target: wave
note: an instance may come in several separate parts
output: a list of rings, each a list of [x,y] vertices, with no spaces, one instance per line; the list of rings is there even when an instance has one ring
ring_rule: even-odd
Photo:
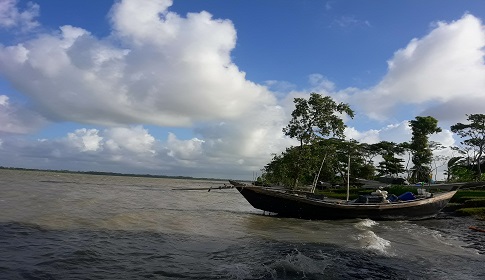
[[[355,228],[362,231],[356,235],[355,238],[359,243],[362,249],[374,251],[387,256],[393,256],[394,254],[390,252],[391,246],[391,241],[385,239],[377,235],[374,231],[370,230],[373,227],[379,225],[379,223],[375,221],[369,219],[365,219],[355,224]]]

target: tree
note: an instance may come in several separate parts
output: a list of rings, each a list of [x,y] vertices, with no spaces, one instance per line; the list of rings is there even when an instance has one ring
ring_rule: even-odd
[[[474,163],[476,168],[476,179],[481,181],[482,171],[482,158],[485,151],[485,114],[471,114],[467,116],[467,120],[470,122],[466,124],[460,123],[451,126],[451,131],[458,134],[461,138],[465,139],[460,143],[469,148],[475,152],[473,158]]]
[[[461,170],[463,166],[462,167],[463,157],[461,156],[453,156],[448,160],[447,164],[447,168],[445,172],[447,176],[446,180],[447,182],[451,182],[456,180],[460,180],[462,178],[457,178],[460,170]]]
[[[285,152],[283,152],[279,155],[274,154],[272,161],[266,165],[263,169],[263,173],[261,176],[261,182],[266,183],[280,185],[290,185],[293,183],[294,173],[295,172],[293,164],[297,157],[296,149],[292,148],[287,148]]]
[[[410,144],[410,148],[413,154],[412,161],[414,165],[411,179],[412,182],[423,181],[428,182],[431,169],[430,167],[432,160],[432,152],[429,143],[429,135],[443,131],[437,126],[438,122],[435,118],[428,116],[426,117],[418,116],[414,120],[408,121],[412,130],[412,139]]]
[[[432,156],[432,162],[431,173],[434,173],[434,179],[436,182],[437,178],[438,170],[441,166],[447,165],[449,158],[450,160],[450,156],[436,154]],[[433,141],[429,141],[429,146],[432,152],[442,150],[446,148],[446,146],[444,146],[440,143]],[[430,179],[432,175],[430,173]]]
[[[338,114],[346,114],[353,118],[355,114],[348,104],[342,103],[336,103],[330,96],[322,96],[316,93],[311,93],[309,100],[302,98],[294,98],[295,108],[292,114],[292,118],[287,126],[282,130],[286,135],[292,138],[296,138],[300,142],[300,146],[307,144],[318,138],[325,138],[329,136],[339,138],[343,137],[343,133],[346,126],[341,118]]]
[[[362,166],[360,167],[359,174],[359,178],[366,179],[374,179],[375,177],[376,169],[374,165],[373,159],[377,156],[378,156],[380,152],[379,148],[377,144],[373,144],[361,143],[359,145],[360,156],[361,155],[363,162]]]
[[[413,150],[411,147],[411,143],[409,142],[403,142],[399,144],[399,147],[403,149],[405,155],[406,154],[407,156],[405,170],[407,174],[407,180],[410,181],[412,176],[411,171],[409,167],[409,165],[412,159],[413,155]]]
[[[316,140],[328,137],[333,137],[342,138],[345,127],[346,127],[340,115],[344,113],[353,118],[355,113],[351,109],[348,104],[342,103],[336,103],[331,97],[322,95],[315,93],[311,93],[309,99],[299,98],[294,98],[295,108],[292,114],[292,118],[287,126],[283,130],[286,136],[297,139],[300,143],[299,150],[299,156],[295,163],[296,175],[294,179],[294,186],[296,186],[300,175],[300,171],[302,163],[302,157],[304,150],[304,146],[312,143]]]
[[[405,171],[403,163],[405,161],[401,158],[397,158],[396,155],[402,155],[405,151],[403,147],[393,142],[383,141],[376,144],[377,149],[378,148],[381,155],[384,161],[379,162],[379,168],[378,166],[379,175],[395,175],[396,177],[401,173]]]

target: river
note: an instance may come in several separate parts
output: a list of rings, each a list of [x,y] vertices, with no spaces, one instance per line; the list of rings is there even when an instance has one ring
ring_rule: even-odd
[[[202,188],[222,186],[226,182],[219,181],[106,176],[32,171],[0,170],[0,279],[485,279],[485,234],[467,229],[471,225],[485,227],[485,222],[444,214],[435,219],[423,221],[377,221],[367,220],[315,221],[267,216],[255,209],[234,189],[203,191],[187,191],[182,188]]]

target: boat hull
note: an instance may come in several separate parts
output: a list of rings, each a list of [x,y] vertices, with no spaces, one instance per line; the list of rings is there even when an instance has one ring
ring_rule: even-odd
[[[433,218],[442,210],[457,191],[452,191],[440,194],[437,194],[430,198],[390,203],[382,203],[364,204],[348,203],[344,201],[340,202],[309,198],[305,196],[249,185],[245,185],[231,181],[236,188],[254,208],[278,214],[280,216],[310,219],[323,219],[334,220],[343,219],[366,218],[374,220],[416,220]]]

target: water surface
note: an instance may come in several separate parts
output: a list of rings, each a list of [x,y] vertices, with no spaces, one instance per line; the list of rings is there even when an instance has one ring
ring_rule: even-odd
[[[377,222],[370,220],[314,221],[264,216],[262,212],[251,207],[235,189],[204,191],[184,191],[183,188],[220,186],[228,182],[215,181],[124,177],[26,171],[0,170],[0,278],[5,279],[485,279],[485,234],[468,230],[469,225],[485,227],[484,223],[473,219],[443,215],[437,219],[415,222]]]

